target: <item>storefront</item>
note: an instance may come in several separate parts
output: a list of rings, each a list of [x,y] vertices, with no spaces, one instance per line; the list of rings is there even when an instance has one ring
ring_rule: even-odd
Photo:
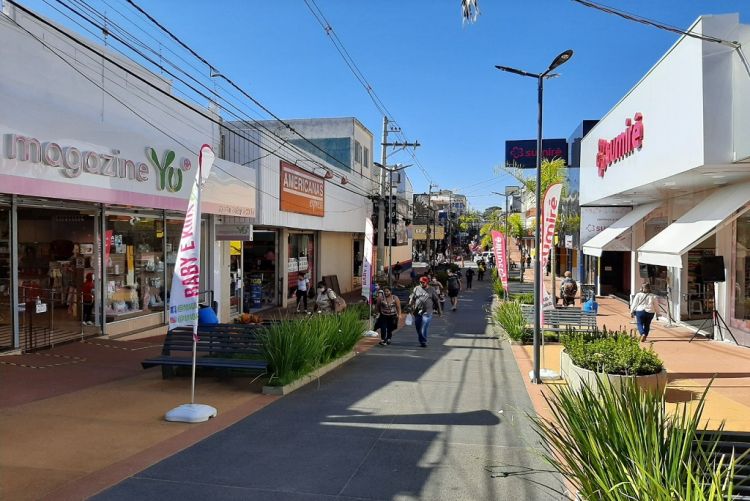
[[[197,170],[197,153],[203,143],[218,143],[214,125],[188,108],[150,95],[148,86],[117,71],[81,47],[54,36],[47,41],[65,54],[78,54],[65,60],[9,22],[0,26],[0,56],[4,71],[0,91],[0,240],[0,348],[4,350],[29,350],[92,335],[120,336],[163,332],[167,323],[169,292],[187,203]],[[223,286],[229,282],[229,244],[215,240],[215,226],[225,214],[254,218],[256,170],[217,159],[203,192],[201,264],[201,300],[208,304],[229,298]],[[93,63],[112,87],[105,90],[79,73]],[[148,80],[164,86],[165,80],[133,65]],[[18,20],[35,32],[44,32],[44,27],[26,18]],[[27,71],[34,67],[46,69],[41,73]]]
[[[583,138],[581,149],[582,246],[587,257],[587,275],[598,275],[601,293],[608,293],[603,284],[632,296],[643,283],[649,283],[662,298],[663,313],[675,320],[702,328],[701,332],[729,342],[750,345],[750,329],[747,320],[747,287],[746,234],[750,201],[750,79],[737,51],[725,45],[683,36],[623,99]],[[727,40],[750,43],[750,26],[740,25],[738,15],[701,17],[690,30]],[[615,208],[624,212],[591,238],[583,237],[587,209]],[[712,327],[715,313],[730,329]]]

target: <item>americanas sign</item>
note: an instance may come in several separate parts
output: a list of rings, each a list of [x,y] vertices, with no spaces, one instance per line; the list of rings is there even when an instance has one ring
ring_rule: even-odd
[[[323,217],[325,212],[325,179],[315,175],[286,162],[280,161],[280,210],[283,211],[309,215]]]
[[[610,140],[603,139],[599,139],[598,144],[598,150],[596,158],[596,163],[599,176],[604,177],[608,167],[630,155],[635,151],[642,148],[644,137],[644,132],[643,117],[641,113],[636,113],[633,119],[628,118],[625,122],[626,130]]]

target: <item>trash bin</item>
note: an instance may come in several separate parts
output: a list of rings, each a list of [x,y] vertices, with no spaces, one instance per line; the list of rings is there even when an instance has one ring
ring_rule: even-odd
[[[215,311],[209,306],[201,304],[199,307],[198,318],[198,325],[214,325],[219,323],[219,321]]]

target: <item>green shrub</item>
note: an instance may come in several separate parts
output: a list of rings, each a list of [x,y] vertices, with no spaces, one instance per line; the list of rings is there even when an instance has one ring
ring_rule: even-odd
[[[291,320],[285,319],[264,329],[259,335],[263,348],[265,358],[269,363],[270,379],[268,384],[281,386],[296,380],[318,367],[351,351],[359,340],[364,329],[364,323],[360,317],[361,313],[358,308],[347,309],[338,315],[317,314],[300,320]]]
[[[506,332],[509,338],[514,341],[525,341],[526,333],[526,321],[524,317],[519,303],[511,301],[501,302],[496,306],[494,312],[494,319]]]
[[[582,333],[568,332],[562,336],[562,342],[573,363],[578,366],[592,371],[609,374],[626,375],[647,375],[659,373],[663,368],[663,363],[652,349],[644,349],[636,338],[624,332],[615,332],[610,334],[605,331],[586,334]]]
[[[533,305],[534,303],[534,293],[521,293],[517,294],[511,295],[511,299],[520,303],[520,304]]]
[[[732,499],[734,470],[738,457],[717,454],[717,439],[715,435],[703,435],[700,426],[707,388],[696,406],[681,405],[675,414],[668,415],[663,395],[642,390],[632,382],[618,389],[611,385],[601,385],[596,389],[586,386],[579,392],[564,386],[554,390],[551,397],[545,397],[553,416],[552,420],[531,416],[534,429],[541,439],[545,459],[578,490],[580,499],[610,501],[633,500],[668,501],[715,501]]]
[[[498,279],[492,281],[493,292],[500,298],[504,297],[504,294],[505,290],[503,286],[501,281]]]

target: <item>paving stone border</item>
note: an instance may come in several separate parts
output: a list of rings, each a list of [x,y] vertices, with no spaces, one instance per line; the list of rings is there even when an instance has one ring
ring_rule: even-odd
[[[316,369],[310,373],[291,383],[281,386],[263,386],[262,393],[266,395],[272,395],[281,396],[286,395],[294,391],[319,378],[343,364],[356,356],[356,350],[351,352]]]

